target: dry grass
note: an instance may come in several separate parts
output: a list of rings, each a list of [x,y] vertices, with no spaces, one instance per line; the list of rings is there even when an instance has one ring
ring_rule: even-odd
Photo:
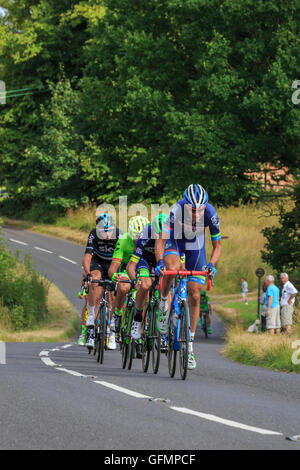
[[[50,284],[47,306],[48,310],[48,318],[45,324],[37,326],[36,329],[18,332],[14,332],[9,330],[0,324],[0,340],[6,342],[61,342],[66,341],[75,336],[78,330],[80,321],[79,316],[72,305],[64,295],[54,284]]]
[[[284,333],[272,336],[267,333],[249,333],[245,331],[256,317],[255,313],[250,322],[248,313],[244,318],[244,308],[230,308],[225,305],[215,305],[214,310],[221,315],[227,327],[227,339],[224,354],[231,359],[244,364],[271,368],[275,370],[295,372],[300,373],[300,365],[294,364],[292,360],[292,356],[295,351],[292,347],[292,343],[300,339],[300,309],[295,309],[293,330],[291,336]]]
[[[231,359],[245,364],[270,368],[276,370],[294,372],[300,373],[300,364],[293,364],[292,357],[296,350],[292,348],[292,343],[300,339],[299,332],[295,331],[289,336],[284,333],[272,336],[268,334],[256,334],[246,332],[239,328],[233,328],[228,330],[227,338],[227,342],[224,354]]]
[[[222,235],[229,238],[225,238],[222,242],[222,255],[218,265],[218,273],[215,280],[215,284],[214,293],[229,293],[241,291],[241,278],[246,277],[248,282],[250,291],[254,290],[257,286],[257,279],[255,275],[255,269],[261,265],[265,270],[272,273],[272,269],[261,260],[261,250],[263,249],[265,241],[261,231],[264,227],[271,225],[276,224],[278,218],[274,217],[265,218],[261,208],[251,205],[238,207],[222,208],[218,210]],[[212,248],[207,244],[209,254]]]

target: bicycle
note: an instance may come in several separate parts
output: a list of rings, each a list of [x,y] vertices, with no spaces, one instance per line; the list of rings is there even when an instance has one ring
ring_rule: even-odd
[[[125,369],[127,364],[128,369],[130,370],[132,366],[134,351],[135,343],[131,336],[131,328],[133,319],[133,315],[135,304],[135,297],[137,292],[134,288],[127,294],[125,303],[126,305],[125,312],[121,322],[120,333],[120,348],[122,360],[122,368]],[[126,283],[132,283],[128,280],[121,280],[117,282]],[[126,363],[128,359],[128,364]]]
[[[174,378],[176,372],[177,354],[179,351],[179,366],[181,379],[185,380],[187,375],[188,359],[188,344],[191,340],[190,329],[190,321],[189,310],[187,300],[187,276],[207,276],[207,272],[197,271],[171,271],[165,270],[162,275],[168,275],[177,276],[175,283],[174,297],[171,304],[169,316],[168,343],[168,366],[170,378]],[[210,276],[207,280],[207,290],[210,290],[211,286],[211,280]]]
[[[143,319],[142,328],[142,368],[145,373],[148,371],[150,360],[150,355],[152,355],[152,365],[153,373],[157,374],[160,362],[161,344],[161,335],[157,328],[157,316],[160,298],[158,289],[159,279],[154,275],[150,275],[151,278],[155,278],[155,281],[151,287],[149,294],[149,300],[145,314]]]
[[[103,288],[103,292],[98,311],[98,318],[97,325],[95,333],[95,340],[94,355],[98,354],[97,355],[97,362],[103,363],[104,357],[104,350],[107,349],[108,331],[108,327],[110,322],[109,311],[109,291],[115,291],[115,285],[113,281],[105,279],[107,280],[92,280],[92,283],[97,284]]]

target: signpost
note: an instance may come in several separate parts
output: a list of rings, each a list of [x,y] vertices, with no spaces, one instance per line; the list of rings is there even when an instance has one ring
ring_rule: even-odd
[[[260,320],[260,303],[259,301],[260,297],[261,285],[261,278],[264,276],[265,272],[263,268],[257,268],[255,273],[258,278],[258,293],[257,310],[257,319]]]

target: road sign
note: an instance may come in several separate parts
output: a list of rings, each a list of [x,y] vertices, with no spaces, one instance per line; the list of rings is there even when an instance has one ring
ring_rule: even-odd
[[[256,273],[256,276],[260,278],[264,276],[265,272],[263,268],[258,268],[255,273]]]

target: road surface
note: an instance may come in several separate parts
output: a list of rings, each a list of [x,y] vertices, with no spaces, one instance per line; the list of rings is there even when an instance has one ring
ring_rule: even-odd
[[[157,377],[151,371],[146,374],[142,373],[140,360],[135,359],[132,371],[122,370],[120,353],[116,351],[107,351],[102,367],[82,348],[72,342],[68,345],[32,343],[6,345],[6,365],[0,365],[0,449],[160,449],[164,450],[241,449],[300,449],[300,443],[288,441],[285,436],[300,435],[300,377],[295,374],[279,373],[262,368],[238,365],[223,357],[221,352],[224,345],[224,331],[222,322],[213,316],[213,336],[207,340],[199,334],[195,346],[195,353],[198,364],[197,370],[188,373],[187,381],[169,378],[166,357],[162,357],[161,366]],[[76,296],[80,284],[83,247],[58,239],[16,229],[4,228],[3,235],[13,251],[20,250],[20,258],[30,249],[36,268],[59,287],[80,312],[81,303]],[[161,397],[165,402],[150,401]]]

